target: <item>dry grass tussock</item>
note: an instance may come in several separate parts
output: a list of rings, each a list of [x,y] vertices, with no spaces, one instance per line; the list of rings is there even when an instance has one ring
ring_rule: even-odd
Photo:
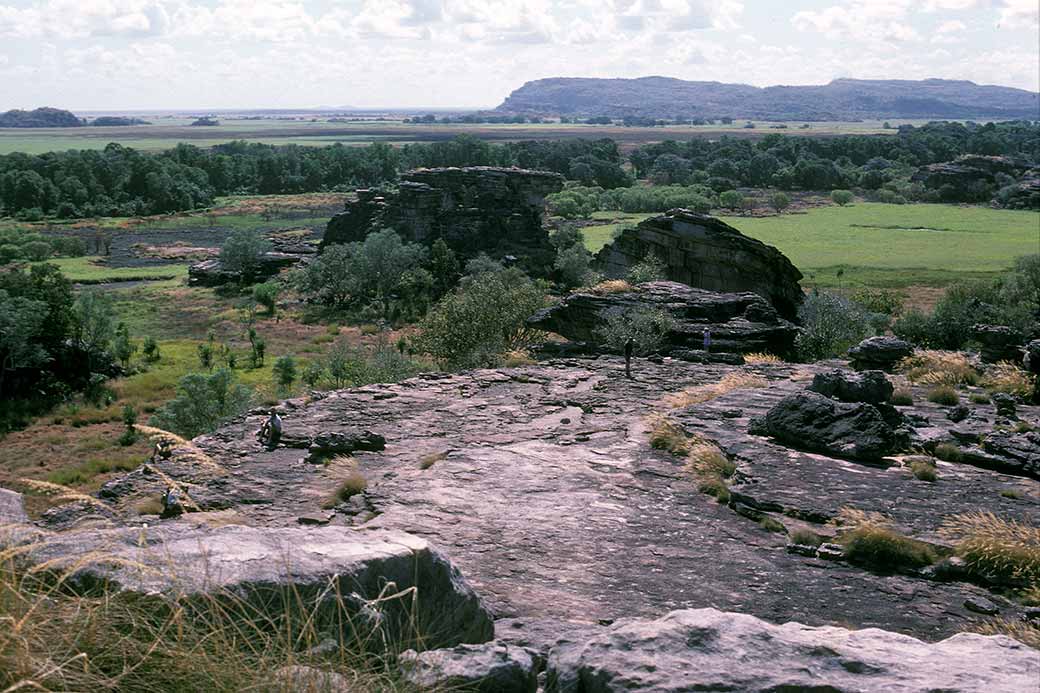
[[[734,371],[723,376],[718,382],[690,387],[678,392],[667,395],[663,400],[666,405],[672,408],[682,408],[714,399],[734,390],[766,387],[768,383],[764,378],[744,371]]]
[[[833,523],[841,527],[849,527],[837,539],[844,546],[846,558],[851,562],[860,564],[873,569],[888,571],[920,568],[935,562],[938,557],[933,548],[926,544],[906,537],[895,530],[887,517],[879,513],[852,508],[843,508]]]
[[[357,460],[349,455],[337,455],[330,459],[327,464],[330,475],[336,480],[336,486],[321,506],[326,509],[332,508],[339,504],[347,501],[352,497],[364,492],[367,488],[368,483],[366,478],[359,468]]]
[[[587,292],[600,295],[633,292],[633,286],[628,282],[624,280],[606,280],[587,288]]]
[[[905,373],[910,381],[920,385],[939,386],[943,385],[954,386],[961,384],[974,385],[979,381],[979,375],[965,354],[958,352],[935,350],[919,350],[899,363],[899,370]]]
[[[516,367],[530,365],[537,363],[528,351],[521,349],[516,349],[505,352],[500,358],[501,367]]]
[[[189,440],[163,429],[136,423],[135,427],[138,432],[143,434],[155,443],[163,441],[171,447],[181,449],[178,460],[190,461],[213,471],[223,472],[224,468]]]
[[[762,352],[752,352],[744,355],[745,363],[749,365],[770,364],[779,364],[784,363],[783,359],[773,354]]]
[[[0,558],[0,692],[41,690],[154,692],[239,691],[306,691],[279,677],[277,671],[290,665],[313,665],[344,676],[350,690],[409,691],[397,678],[391,655],[364,654],[369,643],[352,640],[352,610],[330,584],[331,598],[322,599],[320,609],[290,586],[261,609],[229,593],[177,602],[145,597],[129,598],[98,589],[85,596],[72,590],[68,580],[73,570],[25,570],[10,556]],[[348,645],[320,655],[308,652],[331,636]]]
[[[975,512],[956,515],[945,520],[941,528],[942,535],[955,542],[955,551],[974,571],[1000,579],[1023,583],[1027,589],[1040,587],[1040,528],[1001,518],[989,512]]]
[[[728,503],[730,499],[730,494],[727,481],[736,471],[736,464],[730,460],[720,448],[712,442],[698,438],[693,438],[690,443],[685,466],[686,471],[697,479],[699,492],[714,496],[719,503]]]
[[[969,628],[969,632],[974,632],[986,635],[1004,635],[1016,640],[1029,647],[1040,650],[1040,628],[1031,622],[998,617],[974,624]]]
[[[1032,395],[1034,384],[1033,377],[1026,371],[1011,362],[1003,361],[990,367],[986,372],[981,384],[991,393],[1001,392],[1024,399]]]

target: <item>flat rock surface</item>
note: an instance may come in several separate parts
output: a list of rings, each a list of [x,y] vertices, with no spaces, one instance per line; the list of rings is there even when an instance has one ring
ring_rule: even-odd
[[[930,537],[947,514],[986,509],[1003,516],[1035,520],[1040,498],[1037,481],[961,464],[940,463],[938,483],[919,482],[896,462],[870,465],[794,451],[747,433],[747,423],[787,395],[807,387],[814,374],[841,364],[743,366],[768,380],[769,387],[737,390],[706,403],[673,410],[661,401],[668,393],[713,382],[741,367],[636,359],[633,380],[625,379],[621,358],[555,360],[521,368],[423,376],[400,383],[333,392],[312,402],[292,401],[282,405],[285,436],[296,439],[332,432],[368,431],[386,438],[385,451],[355,453],[356,468],[369,480],[366,492],[330,507],[327,501],[339,482],[343,462],[305,463],[306,449],[262,449],[254,435],[264,417],[259,410],[195,441],[208,458],[181,453],[159,465],[165,475],[178,479],[205,512],[187,514],[182,522],[247,524],[258,528],[295,526],[301,521],[400,530],[426,538],[445,552],[499,618],[604,623],[623,617],[658,617],[671,610],[704,607],[746,612],[771,621],[880,627],[932,640],[951,635],[981,617],[963,606],[970,597],[990,598],[1011,618],[1017,609],[981,587],[965,583],[942,583],[905,575],[878,575],[846,564],[787,553],[784,533],[772,533],[701,493],[678,457],[648,447],[648,416],[667,411],[691,431],[713,439],[738,461],[737,492],[751,504],[773,509],[786,525],[807,518],[823,522],[847,505],[885,512],[915,536]],[[130,509],[139,497],[162,489],[161,479],[142,470],[111,486],[110,501],[121,519],[95,522],[142,522]],[[925,403],[914,410],[938,440],[955,427],[942,408]],[[993,421],[992,406],[971,405],[979,420]],[[1020,407],[1021,418],[1036,420],[1037,408]],[[1018,498],[1001,497],[1001,490],[1014,488]]]

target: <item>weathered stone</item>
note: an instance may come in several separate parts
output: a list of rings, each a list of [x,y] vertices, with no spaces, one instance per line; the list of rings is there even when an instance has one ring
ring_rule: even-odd
[[[1019,362],[1022,358],[1021,344],[1023,343],[1023,336],[1021,332],[1014,328],[1002,325],[977,324],[972,327],[972,338],[981,344],[980,355],[983,361],[987,363],[996,363],[1002,361]]]
[[[557,647],[549,656],[546,693],[618,693],[625,690],[646,693],[681,693],[704,690],[773,693],[780,691],[826,691],[830,693],[860,693],[864,691],[885,691],[889,693],[967,692],[1015,693],[1033,689],[1040,678],[1040,659],[1032,649],[1007,637],[962,633],[937,643],[927,643],[908,636],[871,628],[857,631],[836,627],[812,628],[799,623],[771,624],[746,615],[707,609],[673,611],[659,620],[623,620],[586,643]]]
[[[987,453],[996,457],[1001,464],[992,467],[1018,475],[1040,479],[1040,433],[1033,431],[1018,433],[1006,431],[994,431],[986,436],[982,443],[982,449]]]
[[[644,220],[635,227],[624,229],[618,237],[595,256],[598,267],[608,278],[624,278],[632,267],[651,254],[658,256],[666,265],[668,279],[697,288],[720,292],[752,292],[764,298],[786,319],[795,320],[804,295],[799,284],[802,275],[780,251],[748,236],[716,218],[681,209],[673,209],[664,214]]]
[[[988,156],[971,154],[962,156],[952,161],[932,164],[919,168],[911,177],[911,181],[922,183],[929,189],[938,190],[945,188],[953,190],[952,199],[964,199],[976,196],[980,186],[992,190],[996,182],[996,175],[1000,173],[1014,177],[1018,176],[1028,167],[1026,163],[1009,157],[999,156]]]
[[[542,223],[545,196],[562,189],[564,178],[556,173],[513,168],[468,167],[419,169],[402,174],[396,192],[358,191],[358,199],[347,203],[346,210],[329,221],[322,243],[322,250],[330,244],[361,241],[373,230],[392,228],[406,241],[429,245],[441,238],[463,258],[471,258],[483,252],[498,259],[511,255],[520,257],[529,268],[543,270],[552,263],[553,251]]]
[[[22,494],[4,488],[0,488],[0,525],[27,523],[28,519],[25,509]]]
[[[816,374],[808,390],[846,402],[862,402],[872,404],[880,404],[888,401],[894,390],[893,385],[882,371],[851,372],[839,369],[827,372]]]
[[[1017,404],[1014,397],[1006,393],[997,392],[990,395],[990,400],[994,407],[998,416],[1004,417],[1012,419],[1016,418],[1017,412]]]
[[[1028,172],[1019,180],[1001,191],[1001,200],[1006,207],[1012,209],[1019,209],[1040,210],[1040,169],[1034,169]]]
[[[822,543],[816,550],[816,556],[819,558],[829,560],[842,560],[845,555],[844,547],[839,544],[829,543]]]
[[[762,418],[753,421],[749,430],[753,434],[770,436],[787,445],[801,449],[817,451],[857,460],[876,461],[896,451],[893,431],[874,406],[862,403],[843,403],[813,392],[802,392],[785,397]]]
[[[254,271],[245,276],[238,272],[225,269],[222,262],[218,259],[206,260],[190,265],[188,271],[188,282],[190,286],[207,287],[214,287],[239,282],[245,282],[249,283],[267,280],[276,275],[284,269],[291,267],[298,263],[301,259],[300,255],[277,252],[268,252],[260,256],[258,265]]]
[[[136,528],[40,533],[23,554],[26,561],[72,572],[67,584],[90,588],[102,582],[119,591],[188,599],[204,594],[219,599],[223,595],[233,595],[231,604],[243,602],[261,613],[281,614],[288,600],[312,610],[318,630],[331,629],[349,619],[358,628],[357,637],[369,637],[371,629],[377,629],[392,642],[403,642],[420,635],[428,646],[438,647],[486,641],[492,637],[493,628],[489,613],[463,577],[442,553],[419,537],[396,531],[363,531],[341,528],[255,528],[233,525],[210,528],[171,521],[149,529]],[[417,602],[413,613],[411,587],[417,588]],[[394,599],[378,599],[399,592],[407,595]],[[96,563],[84,557],[98,555]]]
[[[430,650],[420,653],[410,650],[401,654],[399,660],[404,680],[423,689],[442,690],[463,690],[478,693],[535,693],[537,686],[537,672],[534,659],[526,649],[495,641],[477,645],[459,645],[451,649]]]
[[[888,372],[900,361],[913,353],[913,347],[909,343],[895,337],[885,336],[878,336],[866,339],[848,350],[848,354],[854,367],[859,370],[880,370]]]
[[[1027,343],[1023,350],[1024,354],[1023,363],[1025,369],[1035,374],[1040,374],[1040,338]]]
[[[532,326],[559,334],[572,340],[593,344],[603,344],[598,330],[605,325],[609,315],[647,308],[665,311],[673,317],[674,325],[665,338],[664,351],[679,349],[681,355],[703,348],[703,334],[706,329],[711,331],[711,353],[737,353],[766,352],[783,355],[791,351],[799,329],[784,319],[761,297],[753,293],[725,294],[694,288],[675,282],[649,282],[634,286],[632,290],[619,293],[579,292],[572,294],[556,304],[537,313],[528,321]]]
[[[968,418],[971,412],[967,405],[962,404],[951,408],[946,414],[947,418],[954,423],[958,423],[963,421]]]
[[[994,615],[1000,612],[999,607],[989,600],[982,597],[970,597],[964,601],[964,606],[970,611],[986,615]]]
[[[381,435],[366,431],[336,431],[320,433],[311,440],[308,447],[308,462],[320,462],[336,455],[348,455],[358,451],[366,451],[377,452],[385,449],[385,439]]]

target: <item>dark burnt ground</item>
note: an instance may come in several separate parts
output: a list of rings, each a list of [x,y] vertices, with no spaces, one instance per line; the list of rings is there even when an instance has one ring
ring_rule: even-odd
[[[696,366],[669,360],[657,365],[640,360],[635,381],[624,380],[619,359],[603,358],[453,375],[431,375],[400,383],[332,393],[317,402],[287,402],[283,416],[288,437],[306,439],[320,432],[369,430],[387,438],[384,452],[356,453],[356,464],[369,481],[366,493],[327,510],[323,506],[350,464],[339,460],[327,465],[306,463],[303,449],[262,450],[252,436],[263,416],[259,411],[197,441],[215,463],[199,464],[181,456],[163,465],[210,512],[187,516],[196,521],[272,526],[325,522],[400,529],[429,538],[446,551],[498,616],[590,622],[627,616],[658,616],[672,609],[707,606],[750,613],[770,620],[885,628],[935,640],[961,630],[975,617],[963,605],[968,596],[987,596],[1012,616],[1019,608],[981,587],[965,583],[944,583],[909,575],[880,575],[843,563],[789,554],[783,533],[772,533],[699,492],[680,459],[648,447],[646,418],[654,411],[667,411],[661,397],[695,383],[715,382],[732,367]],[[815,367],[780,366],[750,367],[771,378],[770,388],[734,391],[716,401],[671,412],[687,426],[715,439],[737,459],[746,483],[733,487],[747,499],[776,506],[773,515],[793,529],[802,522],[780,511],[811,511],[823,519],[846,505],[887,512],[907,533],[927,539],[945,515],[972,509],[988,509],[1002,516],[1035,520],[1040,498],[1037,481],[959,465],[941,464],[939,483],[920,482],[897,466],[869,466],[791,451],[745,433],[747,416],[806,383]],[[137,473],[112,488],[116,506],[126,511],[142,495],[162,488],[155,476]],[[1023,492],[1020,499],[1003,498],[999,491],[1013,485]],[[922,408],[920,413],[934,419],[943,413]],[[1022,414],[1036,420],[1036,408]]]

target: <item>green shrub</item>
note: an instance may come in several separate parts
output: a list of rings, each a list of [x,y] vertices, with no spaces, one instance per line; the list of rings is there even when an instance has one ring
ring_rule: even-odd
[[[759,526],[766,531],[773,533],[786,533],[786,528],[784,524],[774,518],[765,515],[759,522]]]
[[[842,355],[851,347],[872,334],[871,314],[842,296],[819,291],[808,294],[799,310],[799,318],[803,329],[796,339],[795,348],[800,359],[804,361],[813,361]]]
[[[840,206],[845,206],[854,201],[854,194],[848,190],[837,189],[831,191],[831,200]]]
[[[907,388],[896,388],[893,392],[889,400],[890,404],[897,406],[912,406],[914,403],[913,395],[911,390]]]
[[[641,261],[630,267],[626,279],[631,284],[638,284],[655,281],[661,281],[667,279],[667,267],[663,260],[654,253],[648,253]]]
[[[790,533],[789,539],[789,543],[807,546],[818,546],[822,544],[824,540],[820,535],[809,530],[799,528]]]
[[[150,363],[158,362],[161,358],[160,348],[154,337],[148,336],[143,340],[142,349],[142,354],[145,360]]]
[[[745,204],[745,196],[737,190],[726,190],[719,195],[719,203],[721,207],[735,211],[743,209]]]
[[[527,326],[526,319],[546,305],[545,288],[516,269],[489,271],[466,279],[454,292],[447,295],[432,308],[420,324],[421,331],[414,343],[417,349],[452,367],[461,368],[495,365],[503,353],[528,347],[539,333]]]
[[[252,294],[253,300],[264,307],[269,315],[274,315],[276,311],[276,302],[280,292],[280,288],[276,282],[265,282],[254,286]]]
[[[297,377],[297,371],[295,358],[291,355],[283,355],[276,360],[272,368],[272,376],[280,392],[286,392],[290,390]]]
[[[879,570],[892,570],[917,569],[934,563],[937,559],[935,551],[928,545],[908,538],[898,533],[889,527],[877,524],[866,523],[855,528],[841,536],[840,541],[845,549],[845,556],[851,562]]]
[[[668,334],[674,328],[675,322],[669,313],[663,310],[649,307],[643,307],[626,310],[615,310],[606,315],[603,326],[594,332],[603,345],[617,352],[623,352],[628,339],[634,339],[634,350],[636,354],[645,355],[655,352],[663,345]]]
[[[934,456],[941,460],[951,462],[961,462],[963,459],[963,452],[956,445],[949,443],[939,443],[934,450]]]
[[[791,198],[786,193],[777,191],[771,194],[768,199],[770,206],[779,214],[780,214],[791,205]]]
[[[916,479],[924,481],[933,482],[937,481],[938,477],[937,468],[933,460],[926,457],[918,457],[908,460],[910,471]]]
[[[150,420],[151,425],[189,438],[214,430],[225,420],[242,413],[248,409],[252,401],[253,393],[251,389],[235,382],[235,377],[232,371],[222,368],[211,374],[191,373],[181,378],[177,386],[176,397],[160,408]]]
[[[259,268],[261,257],[271,249],[271,243],[252,229],[236,229],[224,243],[220,252],[220,261],[224,268],[230,271],[240,273],[243,280],[248,281],[254,272]]]
[[[946,406],[955,406],[960,403],[960,398],[958,392],[954,387],[947,385],[940,385],[929,390],[926,398],[931,402]]]

